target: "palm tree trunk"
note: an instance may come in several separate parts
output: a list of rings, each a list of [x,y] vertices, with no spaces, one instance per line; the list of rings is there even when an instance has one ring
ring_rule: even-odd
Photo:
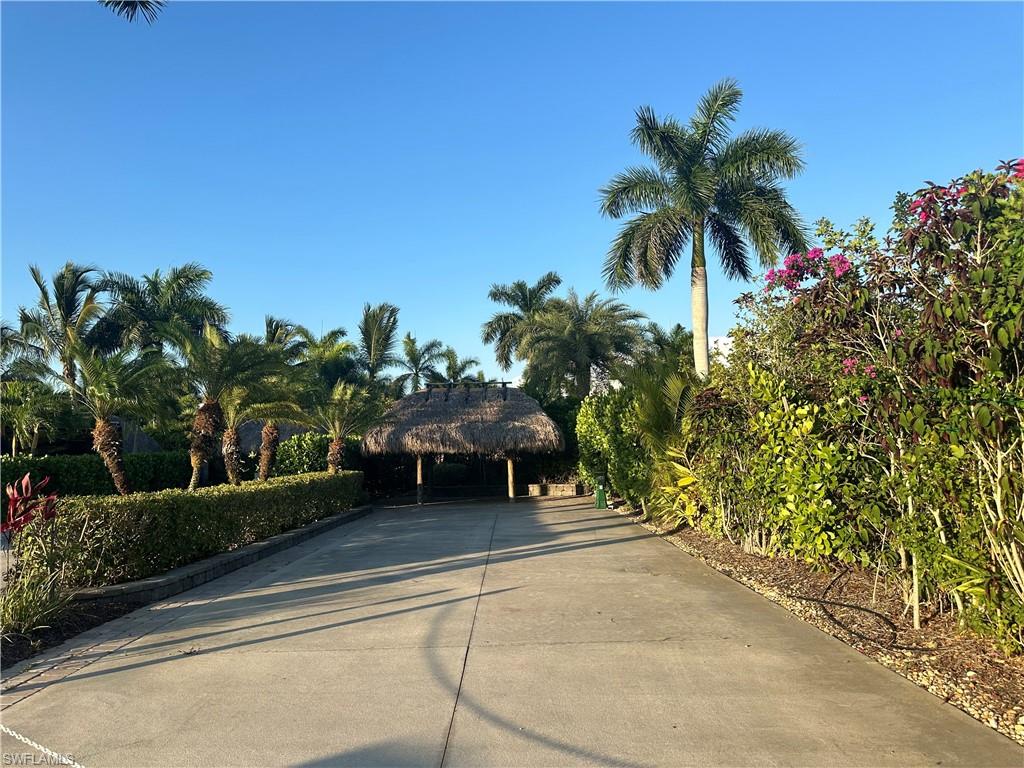
[[[10,446],[11,450],[11,456],[13,457],[17,456],[17,443],[18,445],[17,433],[16,431],[12,431]]]
[[[584,399],[590,394],[591,386],[591,366],[589,360],[585,364],[576,366],[575,380],[576,388],[576,395],[580,400]]]
[[[328,452],[328,472],[332,474],[338,473],[342,468],[344,444],[344,440],[340,438],[331,439]]]
[[[702,219],[693,226],[692,241],[691,284],[691,311],[693,338],[694,365],[697,376],[702,379],[708,378],[709,370],[708,308],[707,274],[704,247],[704,223]]]
[[[240,441],[238,432],[236,428],[232,427],[225,430],[222,439],[222,450],[225,467],[229,483],[233,485],[239,485],[241,481],[241,476]]]
[[[35,456],[38,448],[38,444],[40,439],[40,429],[38,425],[34,427],[32,440],[29,453],[30,456]]]
[[[212,455],[214,447],[214,441],[223,424],[223,415],[219,402],[215,401],[209,401],[203,403],[199,408],[194,419],[190,437],[190,460],[192,468],[192,474],[188,490],[195,490],[199,485],[202,468]]]
[[[261,438],[259,472],[259,479],[263,481],[268,480],[275,464],[278,447],[280,440],[280,433],[276,424],[270,421],[266,421],[261,431]]]
[[[119,426],[110,419],[97,418],[92,432],[93,446],[102,459],[111,476],[117,492],[122,495],[129,494],[130,490],[124,466],[122,451],[121,431]]]

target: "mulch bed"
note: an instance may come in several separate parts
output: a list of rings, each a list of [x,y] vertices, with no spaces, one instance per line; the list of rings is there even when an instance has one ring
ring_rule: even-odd
[[[739,545],[690,529],[664,531],[631,515],[634,520],[682,550],[783,607],[1024,746],[1024,656],[1006,657],[991,641],[958,627],[955,616],[948,613],[928,614],[922,605],[921,629],[915,631],[898,589],[875,582],[875,573],[857,568],[824,573],[803,562],[787,558],[768,558],[746,553]]]
[[[0,639],[0,669],[6,669],[45,650],[59,645],[79,634],[135,610],[140,605],[131,603],[105,601],[98,604],[74,606],[51,626],[38,629],[26,635],[12,635]]]

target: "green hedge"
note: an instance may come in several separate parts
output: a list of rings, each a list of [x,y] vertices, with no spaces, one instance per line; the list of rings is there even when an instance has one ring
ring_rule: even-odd
[[[3,456],[0,460],[0,469],[4,484],[14,482],[29,472],[35,482],[47,476],[51,477],[50,489],[61,495],[103,495],[116,493],[110,475],[97,453],[76,455],[27,456]],[[153,491],[187,486],[191,471],[188,451],[168,451],[164,452],[126,454],[124,458],[126,471],[133,491]]]
[[[335,475],[316,473],[246,482],[238,486],[225,485],[201,488],[193,492],[175,489],[124,496],[68,496],[58,502],[57,537],[64,551],[67,587],[95,586],[141,579],[258,541],[352,507],[362,498],[362,473],[344,472]]]

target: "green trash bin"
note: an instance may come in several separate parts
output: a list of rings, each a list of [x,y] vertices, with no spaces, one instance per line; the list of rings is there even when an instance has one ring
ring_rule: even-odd
[[[595,490],[595,509],[608,509],[606,492],[605,489],[605,480],[604,476],[598,476],[597,481],[597,486]]]

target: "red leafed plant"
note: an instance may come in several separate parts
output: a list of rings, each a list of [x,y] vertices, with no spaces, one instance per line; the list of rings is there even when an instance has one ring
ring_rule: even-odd
[[[8,509],[6,518],[0,525],[0,533],[11,535],[21,530],[38,517],[47,520],[55,518],[57,495],[53,493],[43,496],[42,491],[50,483],[50,477],[46,477],[38,483],[33,484],[28,473],[18,483],[7,484],[5,491],[8,497]]]

